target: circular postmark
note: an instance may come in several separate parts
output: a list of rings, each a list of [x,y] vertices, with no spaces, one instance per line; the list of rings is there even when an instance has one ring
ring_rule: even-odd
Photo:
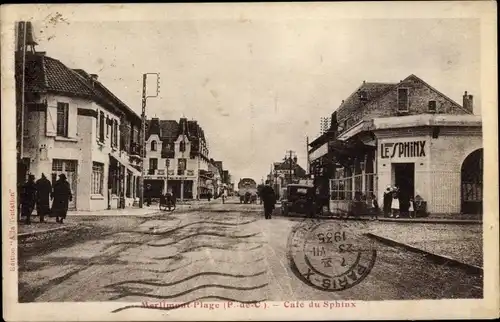
[[[317,289],[332,292],[341,291],[355,286],[368,276],[375,264],[377,253],[371,242],[367,237],[363,236],[364,226],[362,222],[343,222],[331,220],[314,220],[308,219],[295,226],[289,236],[287,248],[287,255],[290,266],[295,275],[305,283]]]

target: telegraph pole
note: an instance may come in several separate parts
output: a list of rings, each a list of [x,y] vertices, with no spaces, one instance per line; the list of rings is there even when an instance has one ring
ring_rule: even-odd
[[[309,177],[310,174],[310,166],[309,149],[309,139],[307,135],[306,138],[306,147],[307,163],[307,168],[306,172]]]
[[[145,136],[146,126],[146,108],[147,98],[157,97],[159,93],[160,83],[160,73],[145,73],[143,75],[142,98],[141,128],[140,135],[140,147],[142,163],[141,166],[141,175],[139,178],[139,192],[140,196],[139,203],[139,207],[143,209],[144,197],[144,181],[145,171],[146,149],[146,140]],[[147,75],[157,75],[157,89],[155,95],[147,96]]]
[[[292,175],[293,171],[293,160],[292,155],[295,155],[295,151],[290,150],[285,153],[289,155],[288,157],[289,165],[289,184],[292,184],[292,179],[293,179]]]

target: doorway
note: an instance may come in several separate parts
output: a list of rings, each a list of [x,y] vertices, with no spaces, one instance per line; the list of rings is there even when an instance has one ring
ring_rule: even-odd
[[[462,165],[461,170],[461,212],[467,214],[482,214],[483,210],[483,149],[478,149],[467,156]]]
[[[407,213],[410,205],[410,198],[414,198],[415,186],[414,188],[415,178],[415,167],[414,163],[393,163],[392,165],[394,177],[394,181],[395,185],[399,188],[399,195],[400,211]]]
[[[77,176],[77,168],[78,164],[77,160],[73,160],[53,159],[52,168],[52,185],[57,181],[60,174],[65,174],[67,178],[68,183],[70,184],[70,188],[72,195],[72,199],[73,200],[69,201],[68,208],[70,210],[76,210],[77,188],[78,177]]]

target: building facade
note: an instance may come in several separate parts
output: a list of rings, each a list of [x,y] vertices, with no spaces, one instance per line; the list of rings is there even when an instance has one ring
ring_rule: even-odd
[[[67,176],[73,195],[69,208],[73,210],[91,211],[132,206],[135,198],[135,180],[139,175],[140,159],[129,158],[130,147],[139,142],[130,135],[125,135],[124,128],[133,128],[140,124],[140,118],[129,108],[101,84],[95,74],[90,75],[81,70],[72,70],[56,59],[51,58],[40,52],[26,53],[25,71],[18,67],[16,74],[25,76],[25,102],[24,114],[21,121],[23,125],[22,150],[18,172],[22,182],[28,174],[33,174],[38,179],[43,173],[54,183],[60,173]]]
[[[210,161],[208,157],[209,151],[203,130],[196,121],[190,121],[183,117],[178,122],[174,120],[161,120],[154,118],[148,121],[146,134],[145,185],[151,184],[153,191],[153,196],[157,198],[168,190],[172,191],[177,198],[188,199],[196,199],[206,195],[213,180],[213,175],[209,170]]]
[[[483,169],[481,117],[473,114],[473,97],[466,92],[463,97],[463,105],[459,105],[413,74],[397,84],[363,83],[332,115],[331,126],[328,132],[311,142],[309,156],[311,163],[311,173],[315,173],[315,183],[322,194],[328,196],[328,209],[334,213],[349,211],[353,201],[376,198],[382,206],[382,195],[387,186],[398,186],[402,201],[419,196],[426,201],[428,213],[482,213],[482,177]]]
[[[267,179],[272,183],[273,188],[280,198],[282,197],[282,189],[286,187],[288,184],[299,183],[299,181],[306,178],[306,172],[297,162],[297,158],[291,158],[287,157],[281,162],[273,162],[272,170]]]

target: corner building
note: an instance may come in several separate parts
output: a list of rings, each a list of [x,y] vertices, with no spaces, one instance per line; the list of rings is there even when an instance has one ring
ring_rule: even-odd
[[[319,189],[329,195],[328,209],[333,213],[345,212],[351,209],[354,200],[377,198],[381,209],[383,204],[383,193],[388,185],[399,187],[403,200],[420,195],[427,204],[427,211],[431,213],[482,213],[483,165],[482,124],[480,116],[473,114],[473,97],[466,92],[463,96],[463,105],[458,104],[413,74],[397,84],[364,82],[354,93],[350,95],[332,115],[331,125],[329,130],[310,144],[311,172],[315,174],[315,182]]]

